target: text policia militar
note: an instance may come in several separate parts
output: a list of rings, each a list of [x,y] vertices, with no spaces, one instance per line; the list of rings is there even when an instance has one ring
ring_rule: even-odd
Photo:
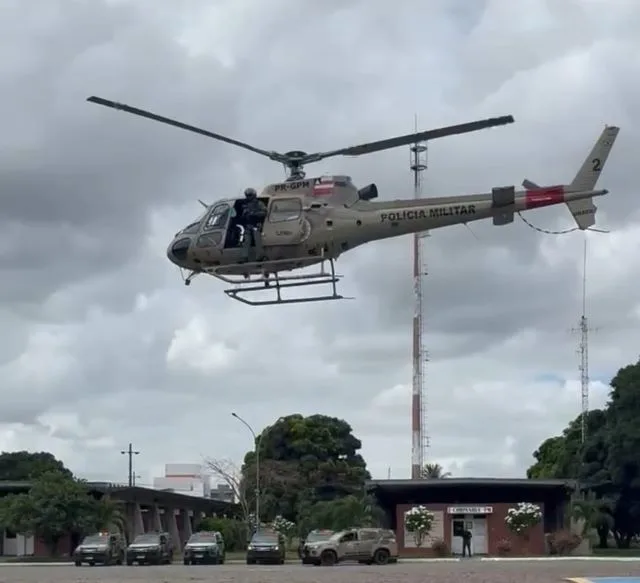
[[[418,220],[430,218],[436,218],[463,215],[472,215],[476,213],[476,208],[474,204],[466,205],[451,205],[442,207],[438,207],[426,209],[404,210],[396,212],[392,212],[380,213],[381,222],[395,222],[409,220]]]

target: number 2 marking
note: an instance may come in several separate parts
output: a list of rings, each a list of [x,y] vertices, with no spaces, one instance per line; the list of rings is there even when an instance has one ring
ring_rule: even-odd
[[[592,163],[592,171],[597,172],[599,172],[601,169],[601,161],[599,158],[595,158],[591,161]]]

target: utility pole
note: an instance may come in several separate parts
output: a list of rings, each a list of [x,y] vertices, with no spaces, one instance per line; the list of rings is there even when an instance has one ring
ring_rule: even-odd
[[[123,455],[128,455],[128,486],[132,488],[135,484],[135,477],[133,469],[133,455],[138,455],[141,453],[138,451],[134,451],[133,448],[132,443],[128,443],[128,450],[122,450],[121,453]]]
[[[256,531],[260,529],[261,524],[260,519],[260,446],[264,431],[258,437],[252,426],[245,420],[236,413],[232,412],[232,416],[242,423],[250,432],[253,438],[254,444],[256,481],[255,482],[255,511]]]

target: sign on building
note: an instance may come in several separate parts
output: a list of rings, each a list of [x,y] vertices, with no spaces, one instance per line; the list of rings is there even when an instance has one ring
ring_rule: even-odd
[[[447,508],[447,514],[493,514],[493,506],[453,506]]]

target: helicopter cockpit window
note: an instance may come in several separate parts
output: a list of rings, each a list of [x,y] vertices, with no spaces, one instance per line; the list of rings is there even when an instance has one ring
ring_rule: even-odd
[[[225,227],[229,217],[230,213],[230,206],[226,204],[222,204],[215,207],[206,222],[205,229],[221,229]]]
[[[302,211],[302,204],[300,198],[290,198],[288,199],[276,199],[272,201],[271,208],[269,215],[269,221],[273,223],[279,222],[294,221],[300,218]]]
[[[199,221],[192,223],[183,229],[180,234],[193,234],[197,233],[199,228],[200,223],[200,219]]]

